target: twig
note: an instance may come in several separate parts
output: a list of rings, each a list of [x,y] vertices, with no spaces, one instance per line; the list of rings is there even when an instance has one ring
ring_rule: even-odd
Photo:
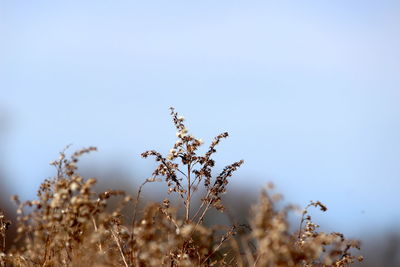
[[[122,258],[124,263],[126,267],[129,267],[128,263],[127,263],[123,252],[117,236],[115,234],[113,230],[111,228],[111,232],[114,238],[117,245]]]

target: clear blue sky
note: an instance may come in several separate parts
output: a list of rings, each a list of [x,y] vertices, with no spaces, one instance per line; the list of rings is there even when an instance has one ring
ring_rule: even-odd
[[[187,118],[190,131],[207,141],[222,131],[229,131],[232,137],[221,145],[218,157],[219,166],[243,158],[245,162],[232,186],[249,188],[254,190],[272,180],[290,201],[304,206],[311,199],[325,202],[331,210],[324,216],[339,231],[356,235],[360,229],[382,229],[399,223],[400,151],[400,1],[242,1],[141,1],[21,1],[1,0],[0,5],[0,111],[6,122],[7,130],[2,136],[1,164],[10,180],[10,192],[32,197],[41,179],[50,176],[52,169],[48,164],[66,144],[73,143],[75,148],[92,145],[99,146],[99,153],[85,158],[84,164],[97,165],[100,170],[109,164],[115,164],[138,179],[145,179],[152,165],[138,157],[140,153],[153,147],[166,152],[176,136],[167,109],[172,105]]]

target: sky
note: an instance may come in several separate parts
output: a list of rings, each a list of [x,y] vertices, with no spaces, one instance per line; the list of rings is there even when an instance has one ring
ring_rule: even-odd
[[[216,158],[218,168],[242,158],[245,162],[230,186],[244,189],[254,196],[267,182],[272,181],[288,200],[304,207],[310,200],[321,200],[330,210],[321,219],[334,226],[335,230],[354,235],[369,229],[386,229],[400,223],[399,199],[400,177],[400,5],[398,1],[188,1],[23,1],[0,0],[0,119],[2,123],[0,163],[7,179],[9,192],[32,198],[42,179],[53,175],[54,171],[48,163],[58,157],[58,152],[71,142],[74,149],[95,145],[100,151],[84,158],[82,165],[91,166],[100,173],[121,170],[136,183],[148,177],[154,164],[139,157],[141,152],[154,148],[166,153],[176,139],[168,108],[173,105],[186,119],[189,130],[206,142],[221,132],[228,131],[231,137],[222,144]]]

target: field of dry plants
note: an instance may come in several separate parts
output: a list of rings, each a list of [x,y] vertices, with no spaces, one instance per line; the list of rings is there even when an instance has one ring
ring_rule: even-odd
[[[77,164],[81,156],[97,149],[93,147],[80,150],[68,156],[66,151],[61,152],[59,159],[51,163],[56,169],[55,178],[42,182],[36,200],[22,202],[15,196],[18,217],[16,222],[9,222],[0,211],[0,266],[222,266],[347,266],[354,262],[362,260],[362,256],[354,255],[354,249],[359,249],[359,243],[345,238],[342,234],[320,232],[308,213],[308,208],[318,208],[323,212],[327,209],[320,201],[312,202],[302,210],[291,204],[278,209],[279,195],[274,193],[271,185],[261,192],[258,203],[254,208],[248,225],[233,223],[229,225],[207,225],[203,222],[212,209],[226,213],[223,198],[232,175],[243,163],[243,159],[228,165],[218,174],[213,174],[214,164],[213,156],[219,143],[229,135],[225,132],[214,138],[203,156],[198,154],[203,141],[189,134],[182,118],[171,107],[171,115],[177,131],[177,140],[167,156],[153,150],[142,153],[142,158],[153,157],[158,165],[151,177],[145,180],[134,197],[120,190],[110,190],[103,192],[95,192],[96,178],[85,179],[78,173]],[[164,182],[167,186],[166,199],[160,203],[140,205],[142,188],[156,181]],[[11,223],[17,226],[17,240],[7,240],[6,233]],[[289,225],[288,214],[298,213],[298,225],[294,227]]]

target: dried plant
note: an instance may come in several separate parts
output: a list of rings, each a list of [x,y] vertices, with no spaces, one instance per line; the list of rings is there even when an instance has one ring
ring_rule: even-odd
[[[221,197],[226,191],[226,187],[229,181],[228,179],[243,163],[243,159],[225,167],[221,173],[213,180],[212,173],[212,168],[216,164],[211,157],[216,151],[216,146],[220,143],[221,139],[229,137],[227,132],[218,135],[213,141],[204,155],[197,155],[197,150],[204,142],[189,134],[184,122],[184,118],[180,116],[171,107],[171,114],[175,126],[177,130],[177,140],[167,157],[163,157],[159,152],[153,150],[142,153],[142,157],[154,156],[156,161],[160,163],[153,173],[153,177],[147,181],[154,181],[159,177],[163,177],[168,185],[168,193],[176,192],[183,201],[185,208],[185,223],[187,224],[195,221],[198,225],[202,222],[207,211],[212,207],[214,207],[222,212],[224,208],[221,202]],[[204,195],[201,199],[202,203],[193,216],[191,216],[191,205],[193,196],[202,181],[206,190]],[[181,163],[175,163],[178,159]]]
[[[350,249],[355,248],[360,250],[359,242],[345,239],[343,235],[339,233],[331,233],[329,234],[317,231],[319,226],[311,221],[311,217],[308,213],[308,208],[312,206],[319,207],[323,212],[328,209],[320,202],[311,202],[302,212],[302,217],[298,233],[294,233],[289,230],[288,213],[292,211],[298,211],[297,207],[290,205],[278,210],[275,207],[280,198],[276,198],[266,190],[262,191],[258,205],[254,207],[253,213],[254,217],[251,223],[252,230],[247,239],[255,242],[255,251],[247,250],[247,256],[244,261],[249,265],[256,266],[346,266],[358,260],[362,262],[362,257],[357,258],[350,253]]]
[[[6,232],[10,225],[10,221],[6,220],[4,213],[0,210],[0,265],[1,267],[5,266],[5,261],[6,253],[5,255],[6,243]]]
[[[85,179],[77,171],[77,164],[81,156],[97,149],[92,147],[78,151],[68,157],[65,150],[60,153],[59,159],[51,163],[56,169],[56,177],[44,181],[40,187],[36,200],[22,202],[15,196],[14,200],[18,206],[17,232],[18,237],[11,249],[5,252],[5,232],[10,224],[0,211],[0,266],[204,266],[346,266],[357,260],[351,253],[351,248],[359,248],[359,243],[345,239],[343,235],[338,233],[326,234],[318,231],[318,226],[312,222],[308,210],[311,206],[318,207],[325,212],[326,208],[321,202],[311,202],[302,213],[298,232],[289,231],[288,213],[297,209],[293,206],[288,206],[281,209],[276,208],[277,197],[266,190],[262,191],[259,202],[254,208],[250,226],[237,224],[206,227],[204,220],[209,211],[213,208],[224,213],[223,197],[230,179],[234,172],[243,164],[243,159],[225,167],[219,174],[213,174],[215,163],[212,158],[220,141],[228,137],[228,133],[223,133],[215,137],[204,155],[199,155],[198,151],[203,142],[189,134],[182,118],[171,107],[171,115],[177,131],[177,141],[166,156],[153,150],[142,153],[142,158],[153,156],[158,164],[150,178],[146,179],[139,189],[136,197],[129,196],[124,191],[112,190],[96,193],[94,189],[96,182],[94,178]],[[149,204],[140,212],[138,206],[143,186],[154,181],[165,181],[168,187],[167,196],[162,203]],[[112,197],[119,199],[119,204],[111,210],[107,208]],[[196,202],[194,198],[200,198],[200,202]]]

